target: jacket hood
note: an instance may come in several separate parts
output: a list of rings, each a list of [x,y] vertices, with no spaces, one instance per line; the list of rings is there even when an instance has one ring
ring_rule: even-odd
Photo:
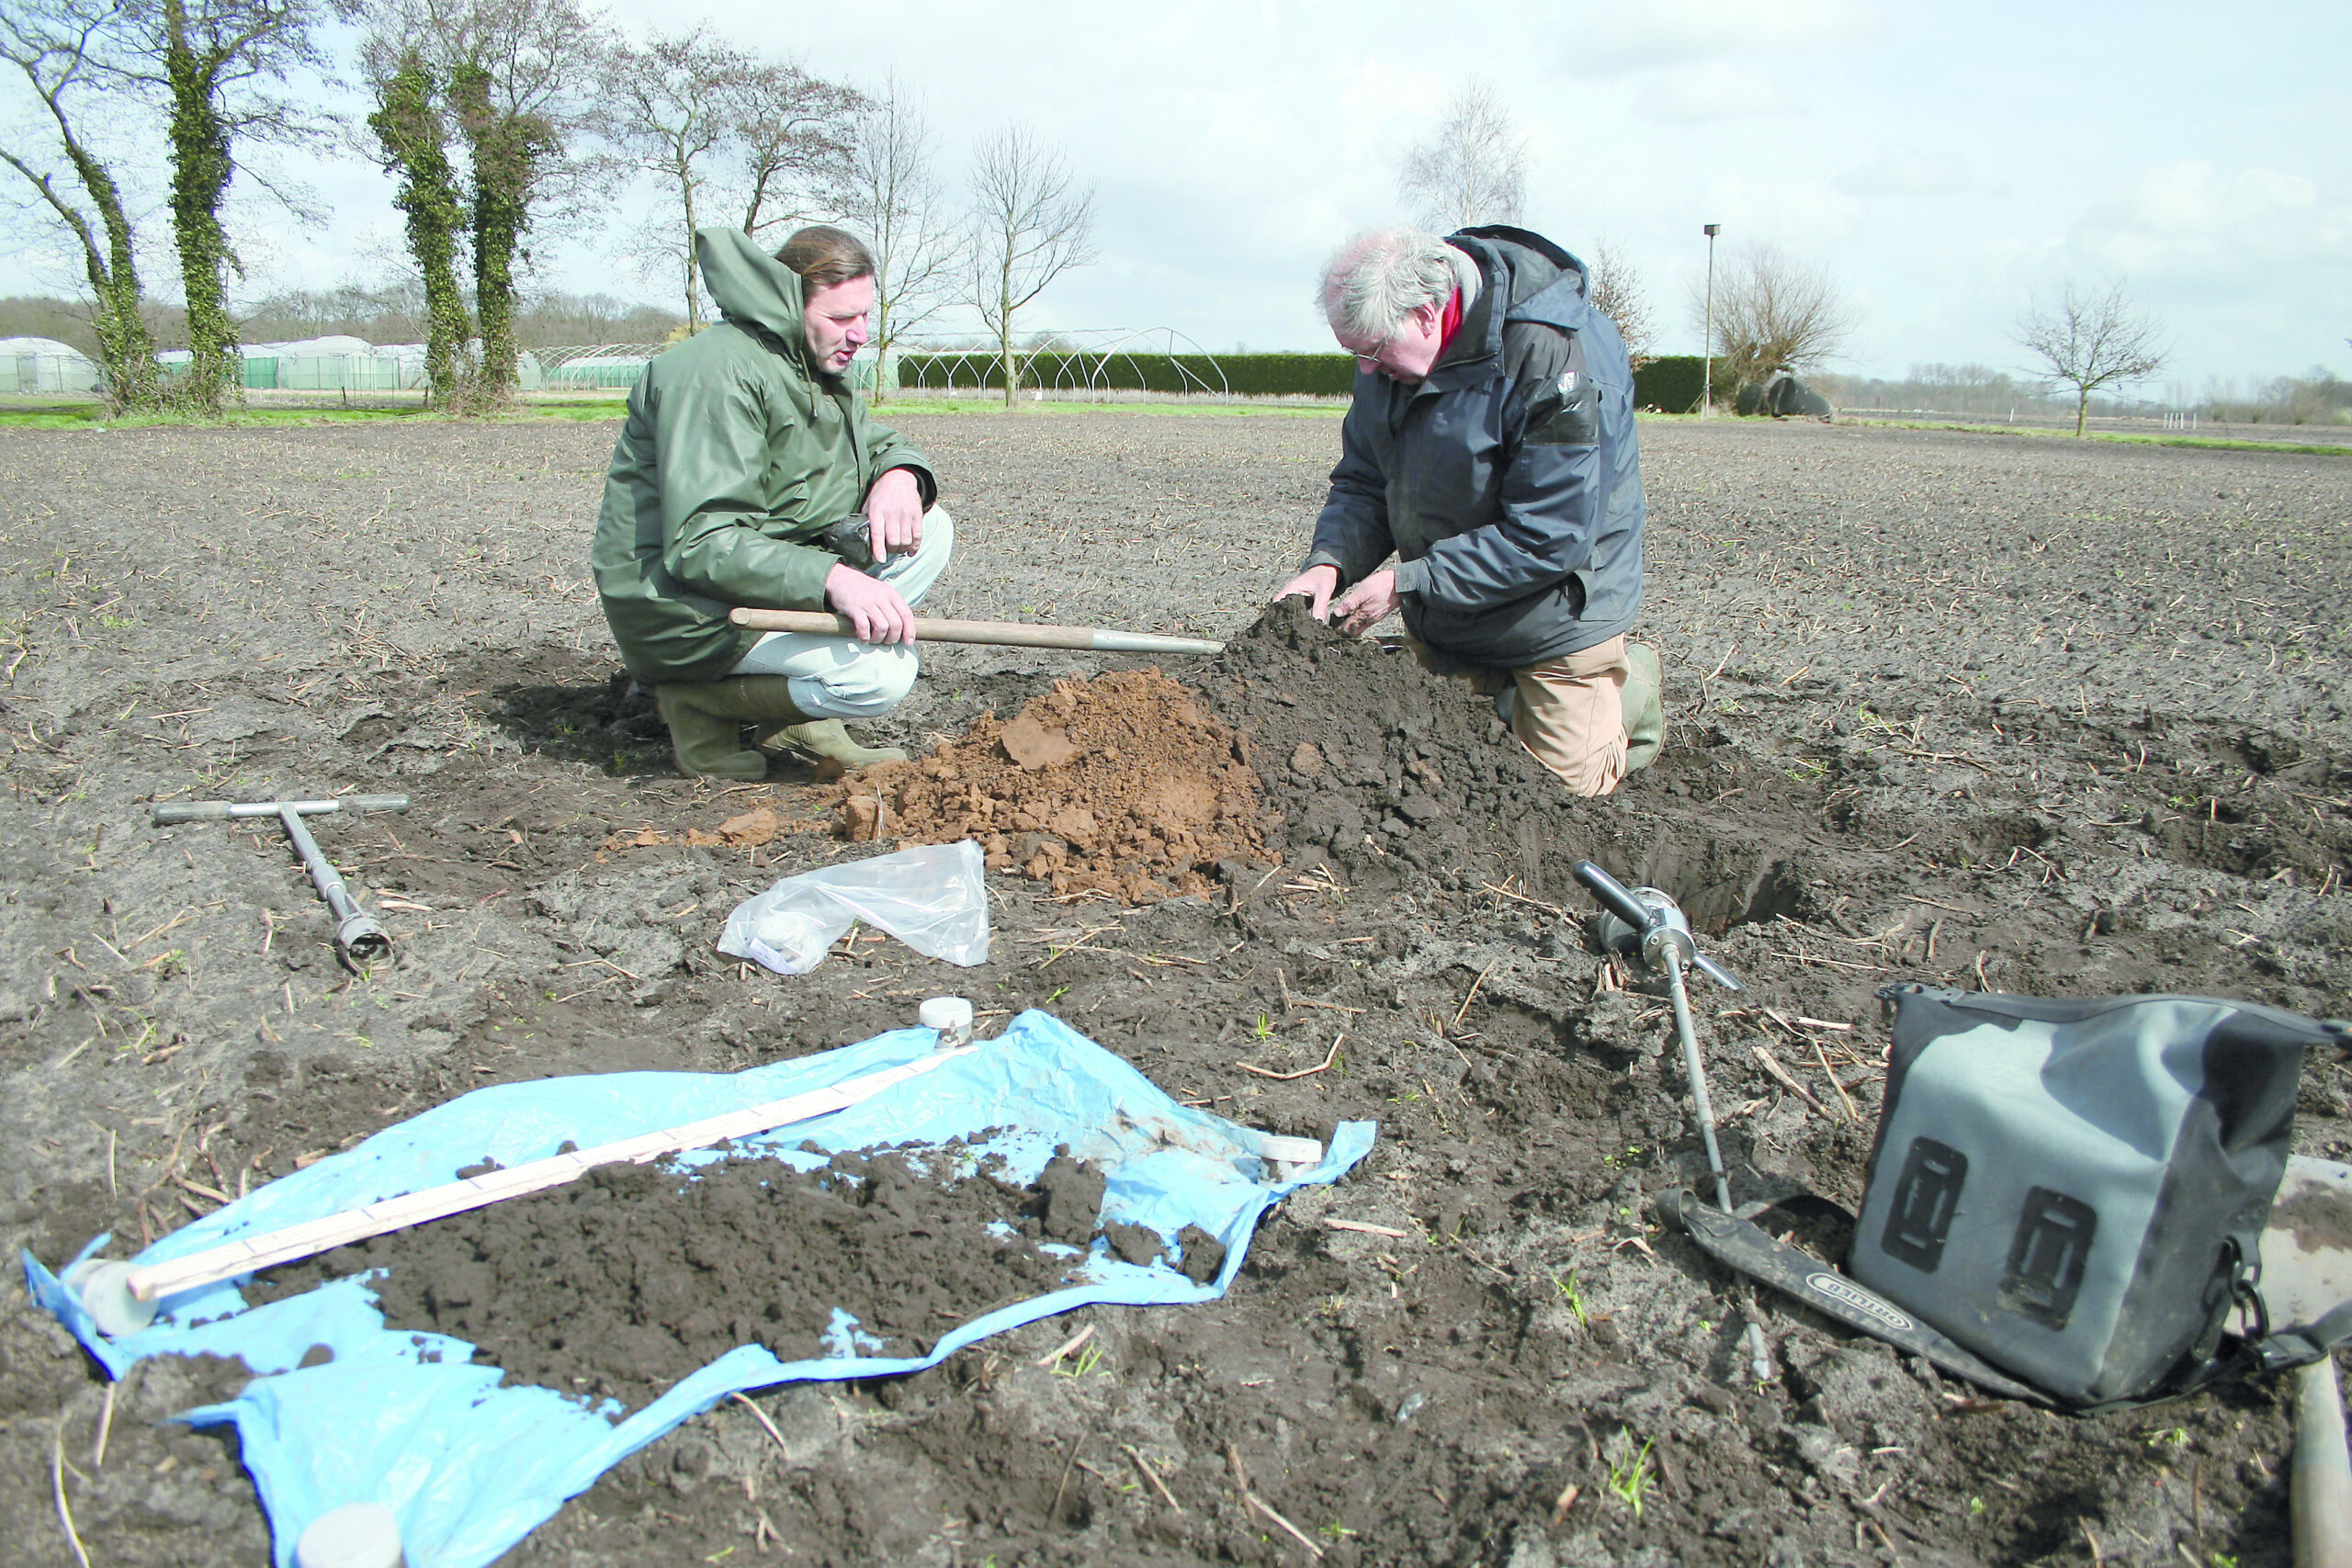
[[[1581,331],[1590,319],[1591,308],[1588,296],[1588,269],[1577,257],[1539,234],[1510,226],[1496,225],[1467,229],[1447,237],[1447,243],[1473,256],[1487,284],[1474,303],[1453,350],[1443,356],[1449,362],[1499,354],[1503,326],[1509,321],[1538,321],[1571,332]]]
[[[696,231],[696,259],[715,301],[729,319],[761,330],[776,341],[770,345],[804,371],[808,371],[801,277],[760,248],[749,236],[731,227],[713,226]]]

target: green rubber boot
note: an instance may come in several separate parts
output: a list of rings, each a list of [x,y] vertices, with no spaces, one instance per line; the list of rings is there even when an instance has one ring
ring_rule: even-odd
[[[1657,651],[1647,645],[1628,643],[1627,651],[1630,672],[1621,694],[1624,721],[1629,739],[1626,771],[1630,773],[1648,766],[1661,750],[1666,726],[1662,692],[1662,670]]]
[[[743,727],[752,725],[756,733],[808,723],[809,717],[792,703],[787,676],[737,676],[716,682],[656,686],[656,705],[672,736],[674,754],[681,771],[690,775],[760,783],[767,776],[767,759],[759,750],[744,744]]]
[[[910,753],[899,748],[865,748],[851,739],[840,719],[825,719],[782,725],[762,737],[762,743],[774,750],[786,750],[815,761],[838,762],[844,772],[854,773],[884,763],[908,761]]]

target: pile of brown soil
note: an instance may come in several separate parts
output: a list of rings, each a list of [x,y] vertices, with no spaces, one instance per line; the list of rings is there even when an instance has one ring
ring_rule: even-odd
[[[732,1158],[695,1168],[600,1167],[574,1183],[343,1248],[262,1277],[253,1299],[275,1299],[364,1269],[384,1269],[375,1287],[389,1326],[459,1337],[515,1380],[638,1406],[729,1349],[756,1341],[786,1362],[839,1352],[825,1342],[837,1308],[852,1315],[865,1355],[921,1356],[954,1325],[1063,1284],[1075,1259],[1038,1250],[1041,1240],[1084,1247],[1098,1229],[1103,1177],[1061,1152],[1031,1185],[1005,1180],[1001,1158],[951,1145],[837,1153],[826,1167],[807,1174],[773,1158]]]
[[[861,841],[888,836],[908,846],[977,839],[991,870],[1015,870],[1064,894],[1100,891],[1130,905],[1211,890],[1204,871],[1226,858],[1262,856],[1261,785],[1242,743],[1173,682],[1153,671],[1105,673],[1085,681],[1060,681],[1006,722],[986,714],[963,736],[919,761],[876,768],[848,786],[843,804],[849,836]]]

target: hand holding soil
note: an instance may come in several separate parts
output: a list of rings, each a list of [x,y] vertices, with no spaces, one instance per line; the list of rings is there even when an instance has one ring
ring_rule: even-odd
[[[1396,588],[1396,578],[1394,570],[1384,570],[1369,575],[1331,605],[1331,612],[1340,618],[1340,629],[1348,635],[1361,637],[1374,626],[1400,608],[1402,602]]]
[[[1316,620],[1328,619],[1331,600],[1338,588],[1339,572],[1337,568],[1327,564],[1319,564],[1308,568],[1279,589],[1273,596],[1273,602],[1295,596],[1305,596],[1310,600],[1310,613]]]

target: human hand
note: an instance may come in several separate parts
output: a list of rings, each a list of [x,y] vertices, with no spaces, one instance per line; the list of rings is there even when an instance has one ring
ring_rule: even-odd
[[[904,468],[894,468],[878,476],[869,490],[863,510],[869,520],[872,554],[876,564],[887,561],[892,554],[912,554],[921,547],[922,507],[920,484],[912,471]]]
[[[1351,636],[1360,636],[1401,606],[1401,597],[1396,586],[1396,572],[1391,570],[1379,571],[1363,580],[1330,607],[1334,615],[1340,618],[1340,629]]]
[[[835,613],[851,620],[859,641],[877,644],[911,643],[915,640],[913,611],[895,587],[842,564],[833,565],[825,580],[826,600]]]
[[[1318,620],[1327,619],[1332,596],[1338,587],[1340,573],[1335,566],[1326,563],[1308,568],[1281,588],[1273,597],[1274,603],[1292,596],[1310,597],[1310,613]]]

